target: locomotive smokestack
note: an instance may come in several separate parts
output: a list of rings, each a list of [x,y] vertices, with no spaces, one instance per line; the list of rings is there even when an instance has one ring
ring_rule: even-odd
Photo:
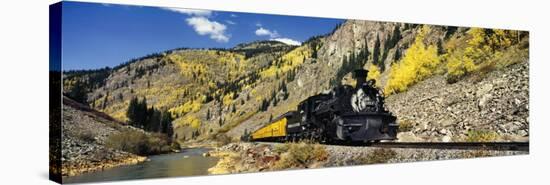
[[[356,87],[360,86],[361,85],[366,82],[366,79],[368,74],[368,70],[362,69],[358,69],[353,72],[353,76],[355,79],[357,83],[356,82]]]

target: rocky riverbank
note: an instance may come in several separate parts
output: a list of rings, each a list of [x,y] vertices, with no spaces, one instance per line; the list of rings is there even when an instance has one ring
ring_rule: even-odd
[[[71,150],[63,150],[62,176],[73,176],[90,172],[103,170],[119,166],[137,164],[146,161],[147,157],[140,156],[125,152],[104,147],[97,145],[93,145],[71,141],[62,143],[66,146],[70,146]]]
[[[62,147],[62,164],[61,168],[62,176],[73,176],[89,172],[101,170],[123,165],[136,164],[144,161],[148,158],[130,153],[110,148],[105,146],[108,136],[119,133],[123,130],[131,129],[136,130],[115,121],[106,115],[96,111],[90,110],[69,99],[64,98],[63,114],[62,135],[61,145]]]
[[[209,169],[209,174],[222,174],[279,170],[288,169],[301,169],[357,165],[387,163],[393,163],[423,161],[456,159],[482,157],[520,155],[528,154],[528,152],[516,151],[467,150],[414,149],[388,149],[372,147],[361,147],[311,144],[303,143],[284,144],[280,143],[231,143],[208,152],[206,155],[216,156],[221,158],[217,165]]]

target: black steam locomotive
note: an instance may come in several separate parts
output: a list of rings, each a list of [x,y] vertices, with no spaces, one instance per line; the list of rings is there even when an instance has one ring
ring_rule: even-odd
[[[357,82],[355,87],[348,85],[343,85],[336,87],[329,92],[312,96],[301,102],[298,106],[296,111],[291,111],[284,114],[263,127],[251,133],[246,139],[254,141],[293,141],[305,139],[313,140],[325,143],[350,142],[377,142],[381,140],[392,140],[396,139],[398,125],[394,116],[384,108],[384,98],[379,91],[374,85],[374,80],[366,81],[368,70],[356,70],[353,74]]]

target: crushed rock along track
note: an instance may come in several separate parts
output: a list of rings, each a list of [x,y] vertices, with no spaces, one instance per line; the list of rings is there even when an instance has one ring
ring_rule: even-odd
[[[482,157],[503,156],[526,155],[530,153],[526,151],[508,151],[486,150],[469,150],[447,149],[422,149],[396,148],[392,149],[373,147],[351,146],[329,145],[322,145],[328,154],[327,160],[316,162],[306,168],[330,167],[384,163],[395,163],[424,161],[443,160]],[[272,168],[276,162],[280,159],[282,154],[276,152],[275,146],[282,143],[248,142],[242,142],[238,143],[231,143],[217,148],[209,153],[208,155],[216,156],[222,158],[216,166],[209,170],[218,174],[245,172],[251,172],[277,170]]]

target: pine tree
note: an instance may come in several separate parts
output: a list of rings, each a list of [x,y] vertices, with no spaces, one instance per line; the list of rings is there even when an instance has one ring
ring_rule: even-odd
[[[84,83],[83,81],[78,80],[68,94],[68,98],[69,97],[76,101],[87,105],[87,95]]]
[[[373,64],[374,64],[380,67],[379,55],[380,53],[380,40],[378,34],[376,37],[376,40],[374,45],[372,54],[373,58]]]
[[[135,98],[132,98],[129,104],[127,112],[128,122],[131,125],[136,127],[137,125],[137,109],[138,101],[137,97],[133,97]]]
[[[210,114],[210,109],[207,109],[206,118],[206,120],[210,120],[211,115]]]
[[[104,98],[102,106],[102,110],[106,109],[107,104],[109,96],[109,93],[108,90]]]

